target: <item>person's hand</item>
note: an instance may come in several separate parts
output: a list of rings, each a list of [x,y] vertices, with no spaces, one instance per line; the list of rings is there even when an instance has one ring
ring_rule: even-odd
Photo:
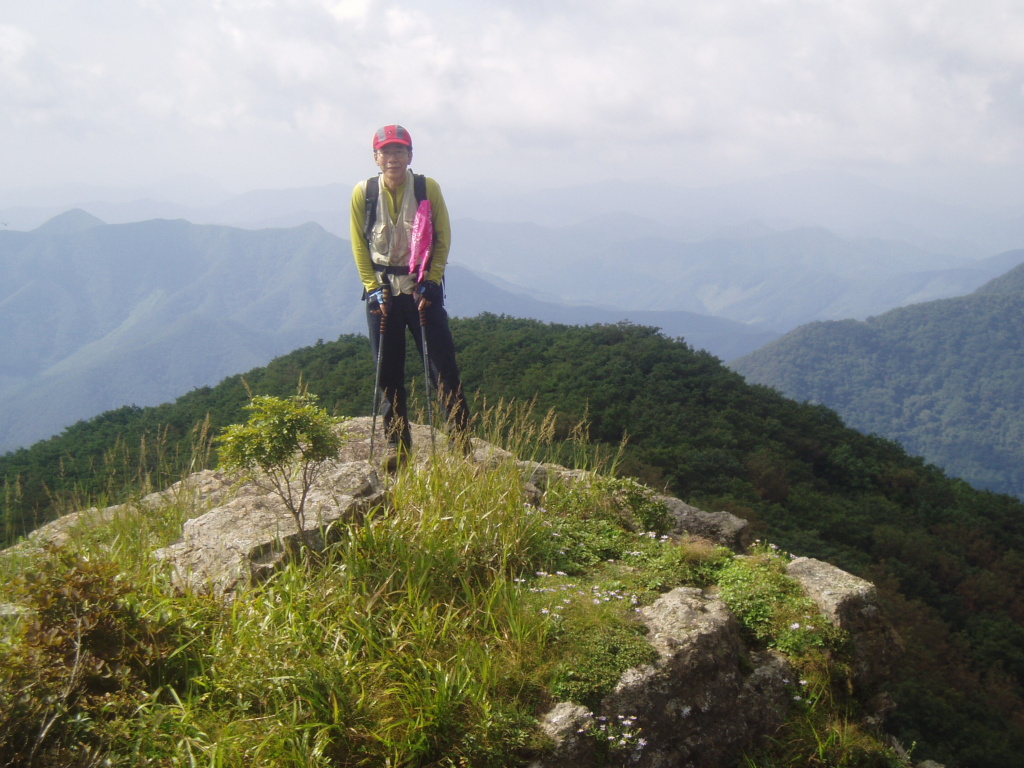
[[[387,315],[387,301],[385,293],[383,289],[379,289],[369,293],[367,297],[368,307],[371,314],[382,314]]]
[[[418,309],[424,310],[441,298],[441,288],[438,283],[431,281],[426,281],[418,286],[416,290],[419,300],[417,304]]]

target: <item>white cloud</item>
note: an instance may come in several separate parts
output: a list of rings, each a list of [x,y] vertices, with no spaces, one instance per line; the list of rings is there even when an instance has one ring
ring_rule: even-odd
[[[325,5],[334,17],[340,21],[344,22],[351,21],[361,21],[365,19],[369,11],[371,4],[371,0],[325,0]]]
[[[33,36],[25,30],[8,25],[0,25],[0,70],[6,75],[14,73],[17,66],[22,62],[33,45],[35,41]]]
[[[34,179],[91,181],[97,172],[141,182],[178,170],[205,173],[234,186],[321,183],[367,170],[369,137],[380,122],[402,121],[417,138],[417,158],[464,184],[552,175],[594,179],[639,173],[704,181],[808,166],[907,174],[944,168],[981,174],[1024,170],[1024,8],[1006,0],[933,0],[735,0],[729,3],[602,0],[555,3],[442,0],[427,5],[403,0],[143,0],[81,4],[68,0],[36,0],[16,7],[0,29],[0,94],[4,101],[0,140],[22,148],[7,177],[26,184]]]

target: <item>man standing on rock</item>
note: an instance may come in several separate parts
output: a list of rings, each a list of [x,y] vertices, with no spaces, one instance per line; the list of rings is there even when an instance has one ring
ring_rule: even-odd
[[[448,423],[457,442],[467,446],[469,416],[444,303],[442,284],[450,247],[450,219],[440,187],[434,179],[414,174],[409,167],[412,160],[412,141],[409,132],[399,124],[381,127],[373,136],[373,158],[381,173],[357,184],[352,194],[350,229],[354,257],[364,289],[368,330],[374,359],[379,361],[379,380],[384,399],[382,410],[384,432],[395,457],[411,448],[405,380],[406,328],[410,331],[422,357],[424,333],[426,337],[431,380],[445,407]],[[430,204],[433,244],[429,271],[420,283],[409,271],[415,213],[424,198]],[[386,331],[381,335],[381,313],[386,317]]]

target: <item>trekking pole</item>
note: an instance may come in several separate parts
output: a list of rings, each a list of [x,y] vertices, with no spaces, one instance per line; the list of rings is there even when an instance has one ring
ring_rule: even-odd
[[[430,377],[429,358],[426,328],[427,324],[425,308],[421,306],[419,310],[421,337],[423,352],[427,415],[428,427],[430,431],[431,445],[431,452],[433,456],[436,451],[432,414],[430,388]]]
[[[380,306],[381,314],[379,329],[378,344],[374,388],[374,396],[372,410],[372,417],[370,451],[370,463],[372,464],[374,455],[376,423],[377,414],[381,397],[379,389],[383,347],[387,329],[387,318],[386,305],[390,293],[389,288],[386,284],[382,289],[382,296],[383,302]]]

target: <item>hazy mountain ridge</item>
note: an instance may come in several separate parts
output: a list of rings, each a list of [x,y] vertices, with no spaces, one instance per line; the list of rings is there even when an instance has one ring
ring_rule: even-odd
[[[707,350],[724,359],[732,359],[761,346],[779,336],[774,332],[723,318],[679,310],[629,310],[606,306],[556,303],[541,301],[528,294],[499,289],[473,272],[453,264],[447,271],[454,287],[447,300],[448,310],[455,316],[470,317],[486,312],[572,325],[627,322],[660,328],[665,335],[674,338],[682,337],[693,347]],[[499,278],[497,284],[508,284]]]
[[[312,223],[289,229],[249,230],[163,219],[109,226],[83,210],[64,213],[32,232],[0,231],[0,329],[6,342],[0,350],[0,452],[46,438],[74,422],[123,405],[153,405],[261,364],[296,347],[366,329],[359,283],[348,243]],[[494,287],[459,264],[449,267],[449,311],[456,315],[474,315],[484,311],[573,323],[630,321],[656,324],[670,334],[729,357],[748,352],[773,338],[773,334],[726,320],[681,312],[628,312],[611,308],[558,306]]]
[[[655,180],[627,180],[526,193],[496,185],[482,192],[445,188],[457,233],[453,259],[479,274],[504,280],[513,291],[547,302],[595,305],[641,311],[664,310],[709,314],[783,333],[812,320],[866,317],[905,304],[968,293],[1007,269],[990,264],[991,255],[1024,244],[1024,216],[956,208],[880,187],[853,176],[805,172],[709,189],[689,189]],[[169,202],[166,215],[159,213],[152,199],[90,203],[83,206],[107,222],[127,222],[157,216],[239,227],[293,227],[313,220],[343,239],[348,236],[347,204],[352,184],[342,183],[304,189],[258,190],[210,203],[208,195],[191,194],[204,206]]]
[[[1024,263],[969,295],[900,308],[862,322],[815,323],[801,327],[757,351],[734,361],[731,366],[751,381],[770,385],[797,399],[820,402],[836,410],[852,426],[899,441],[911,451],[979,487],[1024,496],[1024,354],[1024,268]],[[1015,252],[1018,262],[1024,262],[1024,250]]]
[[[817,227],[687,243],[656,234],[614,237],[609,227],[572,226],[553,230],[534,224],[472,222],[460,223],[460,247],[473,254],[473,268],[539,298],[568,303],[587,302],[633,310],[676,310],[712,315],[782,333],[811,320],[867,317],[903,304],[964,294],[1005,271],[1009,266],[1002,256],[973,261],[930,253],[904,243],[862,238],[845,238]]]
[[[351,322],[346,315],[354,308],[333,297],[359,295],[358,280],[342,259],[344,244],[314,224],[293,230],[250,231],[161,220],[121,225],[92,224],[79,212],[71,212],[29,235],[1,232],[4,256],[0,270],[0,325],[6,340],[0,355],[0,368],[5,371],[0,412],[0,443],[11,447],[41,439],[80,419],[123,404],[153,405],[269,360],[274,356],[322,337],[332,337]]]
[[[444,185],[446,197],[454,218],[493,222],[533,222],[552,229],[598,220],[615,223],[624,217],[638,217],[673,240],[695,241],[821,226],[845,238],[870,238],[903,242],[924,250],[973,259],[1020,247],[1024,240],[1024,218],[1019,211],[983,210],[945,204],[918,194],[891,189],[849,174],[805,171],[711,187],[687,187],[684,181],[670,183],[656,178],[619,180],[549,189],[505,188],[500,182],[481,190]],[[311,221],[344,238],[348,235],[347,205],[353,184],[363,175],[355,172],[349,181],[307,188],[255,190],[232,196],[207,179],[187,179],[128,191],[81,186],[48,190],[0,190],[0,216],[10,229],[31,229],[71,208],[82,208],[110,223],[124,223],[153,218],[185,218],[194,222],[253,228],[295,226]]]
[[[957,251],[932,251],[912,239],[882,239],[875,234],[886,230],[894,238],[938,221],[933,240],[999,220],[1008,239],[1016,231],[1013,217],[950,208],[886,191],[852,178],[806,174],[711,190],[688,190],[647,179],[528,194],[496,186],[483,195],[446,189],[457,232],[449,275],[448,308],[453,315],[471,316],[483,311],[568,323],[631,321],[655,327],[728,360],[747,354],[783,332],[813,320],[869,317],[906,304],[968,293],[1008,269],[1007,254],[975,260]],[[105,225],[96,211],[125,216],[161,210],[160,189],[134,190],[149,199],[85,188],[66,193],[109,197],[85,211],[67,211],[30,233],[0,228],[0,327],[6,341],[0,353],[0,451],[45,437],[71,422],[126,403],[151,404],[266,361],[294,346],[365,328],[348,242],[329,231],[347,235],[348,183],[298,190],[263,190],[232,197],[191,181],[189,194],[166,192],[170,218]],[[199,372],[173,371],[173,383],[149,393],[116,381],[144,380],[141,359],[154,378],[161,359],[201,344],[222,351],[208,360],[201,353],[182,360],[205,360]],[[92,368],[110,371],[110,381],[95,384],[109,395],[94,403],[78,384]],[[47,412],[51,431],[24,432],[25,425]],[[240,230],[225,223],[257,226],[271,220],[288,228]],[[36,414],[44,386],[54,405]],[[331,223],[327,229],[308,223],[311,218]],[[34,202],[55,202],[40,191]]]

